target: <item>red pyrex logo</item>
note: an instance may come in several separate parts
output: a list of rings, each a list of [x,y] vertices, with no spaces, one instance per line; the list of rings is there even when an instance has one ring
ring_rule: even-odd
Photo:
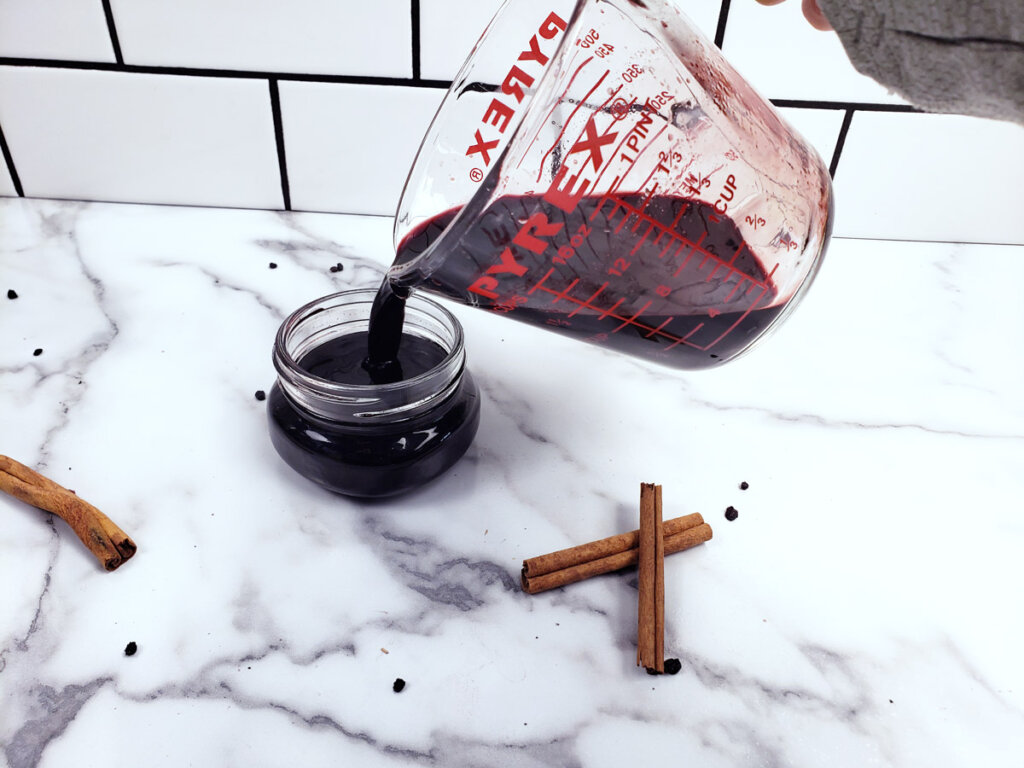
[[[466,156],[480,155],[485,166],[489,166],[491,162],[491,151],[498,147],[501,138],[492,138],[493,132],[489,126],[497,129],[498,134],[504,134],[518,106],[526,96],[522,88],[530,88],[537,78],[525,70],[516,63],[510,68],[503,81],[500,88],[501,93],[514,98],[515,106],[506,103],[497,97],[492,99],[482,117],[483,129],[475,130],[474,143],[467,148]],[[541,40],[552,40],[567,27],[566,22],[552,11],[540,26],[537,33],[531,37],[527,48],[519,54],[517,62],[522,62],[524,66],[535,64],[542,69],[551,58],[541,50]],[[487,139],[484,135],[485,130],[489,134]]]

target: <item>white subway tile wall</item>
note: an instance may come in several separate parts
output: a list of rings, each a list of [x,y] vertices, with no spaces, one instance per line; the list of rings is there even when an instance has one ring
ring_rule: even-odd
[[[265,81],[116,72],[0,66],[0,120],[26,196],[35,197],[262,208],[280,208],[283,204],[268,86]]]
[[[437,103],[501,0],[341,0],[298,0],[294,2],[211,0],[0,0],[0,195],[360,213],[392,215],[413,155]],[[706,35],[720,42],[726,56],[818,150],[835,171],[838,236],[1024,243],[1024,220],[1014,179],[1024,174],[1024,132],[1020,127],[977,119],[914,113],[900,98],[853,70],[834,34],[814,31],[802,18],[798,0],[767,8],[749,0],[676,0]],[[986,200],[968,190],[987,190]]]
[[[110,0],[124,61],[135,64],[268,72],[401,77],[412,77],[411,17],[409,0],[376,0],[368,3],[351,0],[247,0],[243,3],[223,0]]]
[[[450,80],[454,78],[468,54],[493,16],[501,5],[501,0],[479,0],[461,3],[450,0],[420,0],[420,61],[422,77],[429,79]]]
[[[1,0],[0,5],[0,56],[96,62],[115,62],[115,54],[105,18],[104,7],[99,0]]]
[[[919,231],[927,225],[929,239],[959,242],[1021,243],[1023,217],[1020,181],[1024,176],[1024,130],[1014,124],[950,115],[903,114],[858,112],[853,119],[834,182],[837,203],[845,212],[841,219],[837,215],[837,234],[853,237],[919,239]]]
[[[501,5],[503,0],[478,0],[471,2],[456,0],[420,0],[421,73],[423,78],[449,80],[453,79],[490,20]],[[721,0],[687,0],[679,5],[694,23],[707,37],[714,39],[721,7]]]
[[[0,167],[0,197],[10,197],[17,196],[17,190],[6,167]]]
[[[292,209],[309,211],[357,211],[392,216],[425,129],[444,96],[444,90],[407,87],[296,82],[281,82],[280,89],[284,140]]]
[[[852,67],[836,35],[815,30],[803,19],[800,2],[793,1],[774,6],[763,6],[751,0],[739,0],[730,6],[729,20],[722,43],[722,51],[730,62],[761,94],[770,99],[788,99],[903,104],[907,103],[873,80],[860,74]]]

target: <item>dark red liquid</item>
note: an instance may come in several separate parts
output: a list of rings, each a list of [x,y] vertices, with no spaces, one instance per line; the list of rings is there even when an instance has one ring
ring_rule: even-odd
[[[621,195],[612,197],[582,197],[569,214],[538,196],[509,196],[496,199],[476,219],[472,226],[446,235],[443,255],[432,254],[422,267],[415,259],[452,223],[457,211],[448,211],[418,226],[400,244],[395,265],[410,264],[405,280],[461,302],[504,313],[515,319],[675,367],[689,369],[712,367],[739,354],[773,322],[785,304],[776,302],[777,290],[763,264],[748,247],[733,220],[703,202],[670,196]],[[542,213],[550,235],[534,230],[534,248],[524,247],[522,224]],[[382,337],[397,339],[393,329]]]

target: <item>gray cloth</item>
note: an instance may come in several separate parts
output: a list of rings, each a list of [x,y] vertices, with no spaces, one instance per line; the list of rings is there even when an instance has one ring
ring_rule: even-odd
[[[972,115],[1024,123],[1024,0],[844,0],[819,0],[819,6],[834,28],[855,68],[924,110]]]

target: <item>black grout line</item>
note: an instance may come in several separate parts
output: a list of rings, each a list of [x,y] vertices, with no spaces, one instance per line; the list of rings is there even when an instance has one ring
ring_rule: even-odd
[[[882,112],[911,113],[927,114],[922,110],[911,105],[867,102],[791,99],[769,99],[775,107],[792,108],[850,110]]]
[[[836,142],[833,155],[830,163],[829,170],[830,177],[834,179],[841,155],[852,120],[855,110],[853,109],[848,109],[845,114]]]
[[[720,50],[723,46],[725,33],[731,0],[722,0],[718,20],[715,37],[715,44]]]
[[[410,4],[411,8],[411,24],[412,76],[413,80],[419,81],[421,74],[421,65],[420,60],[421,56],[420,39],[420,7],[419,0],[411,0]]]
[[[16,192],[19,197],[24,197],[24,192],[8,145],[1,126],[0,127],[0,153],[2,153],[3,157]]]
[[[55,68],[120,72],[124,73],[244,79],[274,79],[280,82],[309,82],[410,87],[447,90],[453,82],[447,80],[297,73],[250,70],[234,70],[146,65],[116,64],[105,62],[72,61],[15,57],[0,57],[0,66]],[[865,102],[792,99],[769,99],[777,107],[814,109],[853,110],[870,112],[926,113],[911,105]]]
[[[268,81],[279,168],[280,173],[282,197],[285,210],[291,211],[290,187],[287,169],[285,146],[283,131],[283,123],[278,84],[277,78],[270,78]]]
[[[116,29],[112,8],[110,4],[110,0],[102,0],[102,4],[106,21],[107,27],[116,61],[118,65],[124,65],[123,57]]]
[[[11,66],[104,71],[125,73],[222,78],[229,79],[265,79],[272,78],[283,81],[418,87],[448,90],[452,81],[393,77],[361,76],[276,72],[252,70],[234,70],[169,66],[118,64],[106,62],[71,61],[14,57],[0,57],[0,66]]]

